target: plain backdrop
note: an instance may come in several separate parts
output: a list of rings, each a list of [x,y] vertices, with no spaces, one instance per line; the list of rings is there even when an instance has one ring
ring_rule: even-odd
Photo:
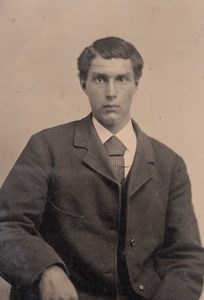
[[[144,72],[132,106],[132,115],[146,133],[165,143],[183,157],[187,165],[192,184],[194,206],[200,228],[202,241],[204,242],[204,128],[203,120],[204,98],[204,0],[76,0],[0,0],[0,144],[0,186],[31,135],[39,130],[80,118],[88,114],[90,110],[87,98],[80,88],[77,73],[76,61],[83,48],[99,38],[109,36],[119,36],[133,43],[141,53],[145,62]],[[8,291],[6,283],[2,281],[0,288],[1,299],[6,300]]]

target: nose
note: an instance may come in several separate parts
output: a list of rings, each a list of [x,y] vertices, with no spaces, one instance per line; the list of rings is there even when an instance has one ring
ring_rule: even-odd
[[[117,94],[117,87],[116,82],[112,81],[114,80],[109,80],[106,84],[106,98],[110,100],[114,98],[116,98]]]

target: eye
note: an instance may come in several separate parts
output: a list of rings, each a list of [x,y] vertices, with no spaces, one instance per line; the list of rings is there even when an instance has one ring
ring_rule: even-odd
[[[128,82],[132,81],[132,80],[131,76],[127,75],[120,75],[119,77],[118,75],[117,81],[122,84],[128,83]]]
[[[124,76],[119,76],[118,79],[119,82],[126,82],[127,80],[128,79]]]
[[[94,79],[94,80],[97,84],[101,84],[105,82],[105,78],[101,76],[99,76]]]

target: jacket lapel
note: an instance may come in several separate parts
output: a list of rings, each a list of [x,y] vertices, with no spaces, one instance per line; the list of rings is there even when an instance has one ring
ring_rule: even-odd
[[[98,173],[112,181],[118,184],[117,179],[116,179],[110,163],[109,158],[104,147],[101,142],[95,129],[92,123],[92,113],[86,117],[78,122],[75,133],[74,140],[74,146],[78,148],[82,148],[87,150],[85,154],[84,153],[82,158],[85,164]],[[134,160],[130,170],[129,177],[129,182],[127,191],[129,198],[139,189],[152,178],[151,168],[150,164],[154,164],[155,160],[152,145],[148,137],[142,132],[137,124],[133,121],[133,126],[137,135],[137,148]]]
[[[87,165],[95,171],[105,177],[117,183],[117,179],[116,179],[110,163],[108,155],[104,147],[101,142],[99,137],[92,123],[92,116],[90,113],[90,115],[83,119],[78,122],[75,133],[74,142],[74,146],[78,148],[82,148],[87,149],[87,150],[86,154],[82,158],[85,164]]]
[[[138,190],[143,186],[152,178],[151,165],[155,163],[155,159],[153,150],[152,145],[148,137],[142,132],[137,124],[132,120],[133,124],[137,137],[137,147],[135,157],[132,165],[130,170],[129,179],[128,189],[127,192],[129,197],[130,197]]]

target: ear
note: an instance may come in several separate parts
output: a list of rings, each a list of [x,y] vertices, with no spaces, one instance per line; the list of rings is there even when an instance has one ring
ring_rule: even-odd
[[[137,90],[138,86],[138,82],[136,81],[135,80],[135,84],[133,88],[133,94],[135,94]]]
[[[139,80],[137,78],[135,81],[134,94],[136,92],[139,84]]]
[[[80,85],[81,85],[83,91],[87,94],[86,85],[86,81],[81,79],[80,81]]]
[[[139,84],[139,79],[135,79],[135,84],[137,88]]]

